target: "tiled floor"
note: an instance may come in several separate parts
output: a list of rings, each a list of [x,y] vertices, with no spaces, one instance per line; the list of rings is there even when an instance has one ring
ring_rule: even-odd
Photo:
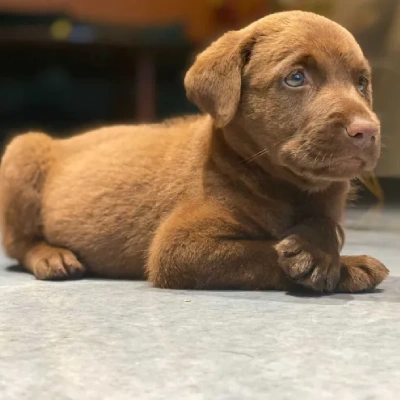
[[[400,391],[400,213],[392,210],[366,221],[353,211],[349,217],[349,225],[358,229],[348,232],[347,253],[368,253],[383,260],[391,271],[391,277],[374,293],[355,295],[335,295],[324,297],[302,296],[276,292],[196,292],[159,290],[151,288],[147,283],[98,280],[58,283],[37,282],[29,275],[8,267],[10,263],[2,258],[0,272],[0,400],[72,400],[207,399],[291,399],[361,399],[398,400]]]

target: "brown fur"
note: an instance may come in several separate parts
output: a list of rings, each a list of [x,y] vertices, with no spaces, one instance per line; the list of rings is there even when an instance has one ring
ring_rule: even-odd
[[[147,278],[157,287],[208,289],[214,288],[273,289],[289,290],[299,285],[318,291],[361,291],[373,288],[387,276],[388,271],[379,261],[367,256],[339,257],[344,240],[341,222],[351,179],[375,166],[380,152],[379,122],[372,110],[371,84],[361,93],[357,85],[361,73],[370,81],[370,68],[354,38],[343,28],[329,20],[311,13],[285,12],[266,17],[240,31],[228,32],[199,55],[184,79],[188,96],[206,114],[152,125],[107,127],[64,140],[55,140],[42,133],[30,133],[15,138],[8,147],[2,160],[0,179],[3,243],[8,255],[18,260],[39,279],[74,278],[86,272],[114,278]],[[298,88],[288,87],[283,80],[294,70],[305,70],[307,84]],[[364,146],[355,146],[359,129],[373,129],[374,138]],[[353,121],[362,119],[368,127],[354,128]]]

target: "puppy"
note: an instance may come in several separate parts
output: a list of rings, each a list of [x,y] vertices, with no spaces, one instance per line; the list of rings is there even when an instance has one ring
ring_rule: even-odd
[[[15,138],[7,148],[2,160],[0,176],[1,220],[4,246],[8,256],[16,259],[40,280],[77,278],[86,273],[115,278],[146,278],[157,287],[188,289],[263,289],[292,290],[301,286],[319,292],[356,292],[375,288],[389,273],[382,263],[369,256],[339,256],[344,238],[341,222],[352,179],[376,165],[380,152],[380,124],[372,109],[371,70],[360,48],[350,33],[332,21],[311,13],[295,11],[270,15],[239,31],[228,32],[199,55],[185,77],[187,95],[205,114],[152,125],[107,127],[64,140],[55,140],[42,133],[29,133]]]

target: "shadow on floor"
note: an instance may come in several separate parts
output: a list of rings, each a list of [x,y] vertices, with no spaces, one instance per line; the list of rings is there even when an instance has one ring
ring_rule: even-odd
[[[178,290],[156,289],[146,285],[140,288],[145,290],[152,289],[170,293],[176,295],[187,295],[196,293],[196,296],[212,296],[217,297],[232,298],[240,300],[256,300],[267,301],[269,300],[285,302],[316,304],[335,304],[352,301],[383,302],[396,303],[400,303],[400,277],[396,276],[390,276],[387,280],[382,283],[379,288],[360,293],[334,293],[330,294],[314,293],[305,289],[294,292],[264,291],[216,290],[198,290],[194,291],[188,290]],[[7,272],[15,273],[30,274],[24,268],[19,265],[12,265],[5,268]],[[120,280],[110,279],[92,276],[86,276],[80,280],[91,281],[115,282]]]
[[[17,264],[15,265],[13,265],[6,267],[6,271],[8,272],[17,273],[22,273],[29,274],[29,272],[27,271],[21,266]]]

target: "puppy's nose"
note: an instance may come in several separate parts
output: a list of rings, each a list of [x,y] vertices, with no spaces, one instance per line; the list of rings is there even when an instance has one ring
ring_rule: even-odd
[[[370,146],[374,143],[379,132],[379,127],[376,123],[366,119],[356,118],[353,122],[348,125],[346,129],[347,134],[353,143],[357,146],[361,148]]]

